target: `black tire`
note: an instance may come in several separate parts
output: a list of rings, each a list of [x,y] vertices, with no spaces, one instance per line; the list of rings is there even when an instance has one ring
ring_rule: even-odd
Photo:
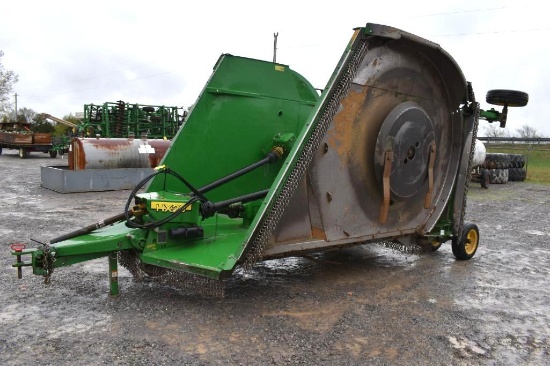
[[[483,168],[490,169],[508,169],[511,165],[511,158],[510,154],[502,153],[487,153],[483,166]]]
[[[510,154],[511,158],[511,164],[510,168],[523,168],[525,165],[525,159],[523,154]]]
[[[511,181],[524,181],[526,178],[526,169],[524,168],[511,168],[507,171],[509,171],[509,176],[508,180]]]
[[[452,242],[452,251],[457,260],[467,260],[472,258],[475,254],[477,250],[479,242],[479,230],[476,224],[469,222],[465,223],[461,233],[460,233],[459,237],[453,237]]]
[[[482,188],[488,189],[489,187],[490,181],[490,177],[489,172],[487,169],[483,169],[481,173],[480,181],[481,187]]]
[[[508,182],[509,178],[509,173],[508,169],[488,169],[489,177],[491,185],[492,184],[504,184]]]
[[[146,106],[147,107],[143,107],[142,110],[142,111],[147,112],[153,112],[155,111],[154,107]]]
[[[486,97],[486,102],[490,104],[504,106],[506,105],[510,107],[525,107],[528,103],[529,97],[527,93],[521,91],[511,90],[498,89],[488,91]]]
[[[53,150],[51,150],[50,149],[49,154],[51,158],[56,158],[57,156],[57,151]]]

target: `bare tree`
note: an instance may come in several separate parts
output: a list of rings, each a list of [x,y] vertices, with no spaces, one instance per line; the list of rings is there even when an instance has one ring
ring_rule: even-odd
[[[36,114],[36,112],[29,108],[25,108],[25,107],[18,110],[18,114],[17,119],[19,121],[28,123],[32,123],[35,118]]]
[[[10,110],[9,107],[10,94],[11,94],[13,86],[18,80],[18,76],[13,71],[9,70],[5,70],[1,61],[1,57],[2,58],[4,54],[0,49],[0,114],[5,114]]]
[[[516,129],[516,131],[521,138],[537,138],[542,137],[536,129],[526,124],[521,127],[522,128]]]
[[[488,124],[490,125],[485,125],[483,128],[483,132],[486,137],[510,137],[510,133],[506,128],[502,128],[497,124]]]

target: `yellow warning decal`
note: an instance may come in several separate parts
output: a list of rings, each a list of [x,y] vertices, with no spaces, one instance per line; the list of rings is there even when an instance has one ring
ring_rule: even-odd
[[[165,212],[174,212],[183,206],[186,203],[178,202],[173,202],[157,201],[153,201],[150,206],[152,210],[160,211]],[[192,205],[190,205],[184,210],[187,211],[191,211],[192,209]]]
[[[278,71],[284,72],[285,71],[285,67],[281,65],[275,65],[275,70]]]

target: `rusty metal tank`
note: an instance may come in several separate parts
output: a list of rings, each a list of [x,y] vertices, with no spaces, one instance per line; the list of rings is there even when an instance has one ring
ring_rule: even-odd
[[[171,143],[171,140],[149,140],[118,138],[73,138],[71,142],[69,154],[69,170],[101,169],[130,168],[153,168],[159,165],[167,150]]]

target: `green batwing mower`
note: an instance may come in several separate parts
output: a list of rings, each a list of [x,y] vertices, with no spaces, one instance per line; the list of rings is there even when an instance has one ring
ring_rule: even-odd
[[[118,294],[117,265],[122,264],[136,277],[173,278],[179,276],[190,281],[224,280],[239,267],[249,268],[261,260],[300,255],[368,243],[385,242],[436,250],[449,239],[456,259],[469,259],[475,254],[479,240],[478,226],[464,221],[466,200],[479,118],[505,123],[507,106],[526,105],[528,97],[525,93],[509,90],[490,91],[488,101],[504,106],[503,112],[481,110],[472,90],[456,62],[439,45],[394,28],[369,23],[355,30],[324,90],[320,93],[303,77],[285,65],[224,54],[219,58],[209,79],[156,172],[137,185],[131,193],[121,214],[31,248],[15,243],[11,248],[20,277],[23,267],[28,266],[48,281],[56,268],[102,257],[108,257],[111,294]]]

